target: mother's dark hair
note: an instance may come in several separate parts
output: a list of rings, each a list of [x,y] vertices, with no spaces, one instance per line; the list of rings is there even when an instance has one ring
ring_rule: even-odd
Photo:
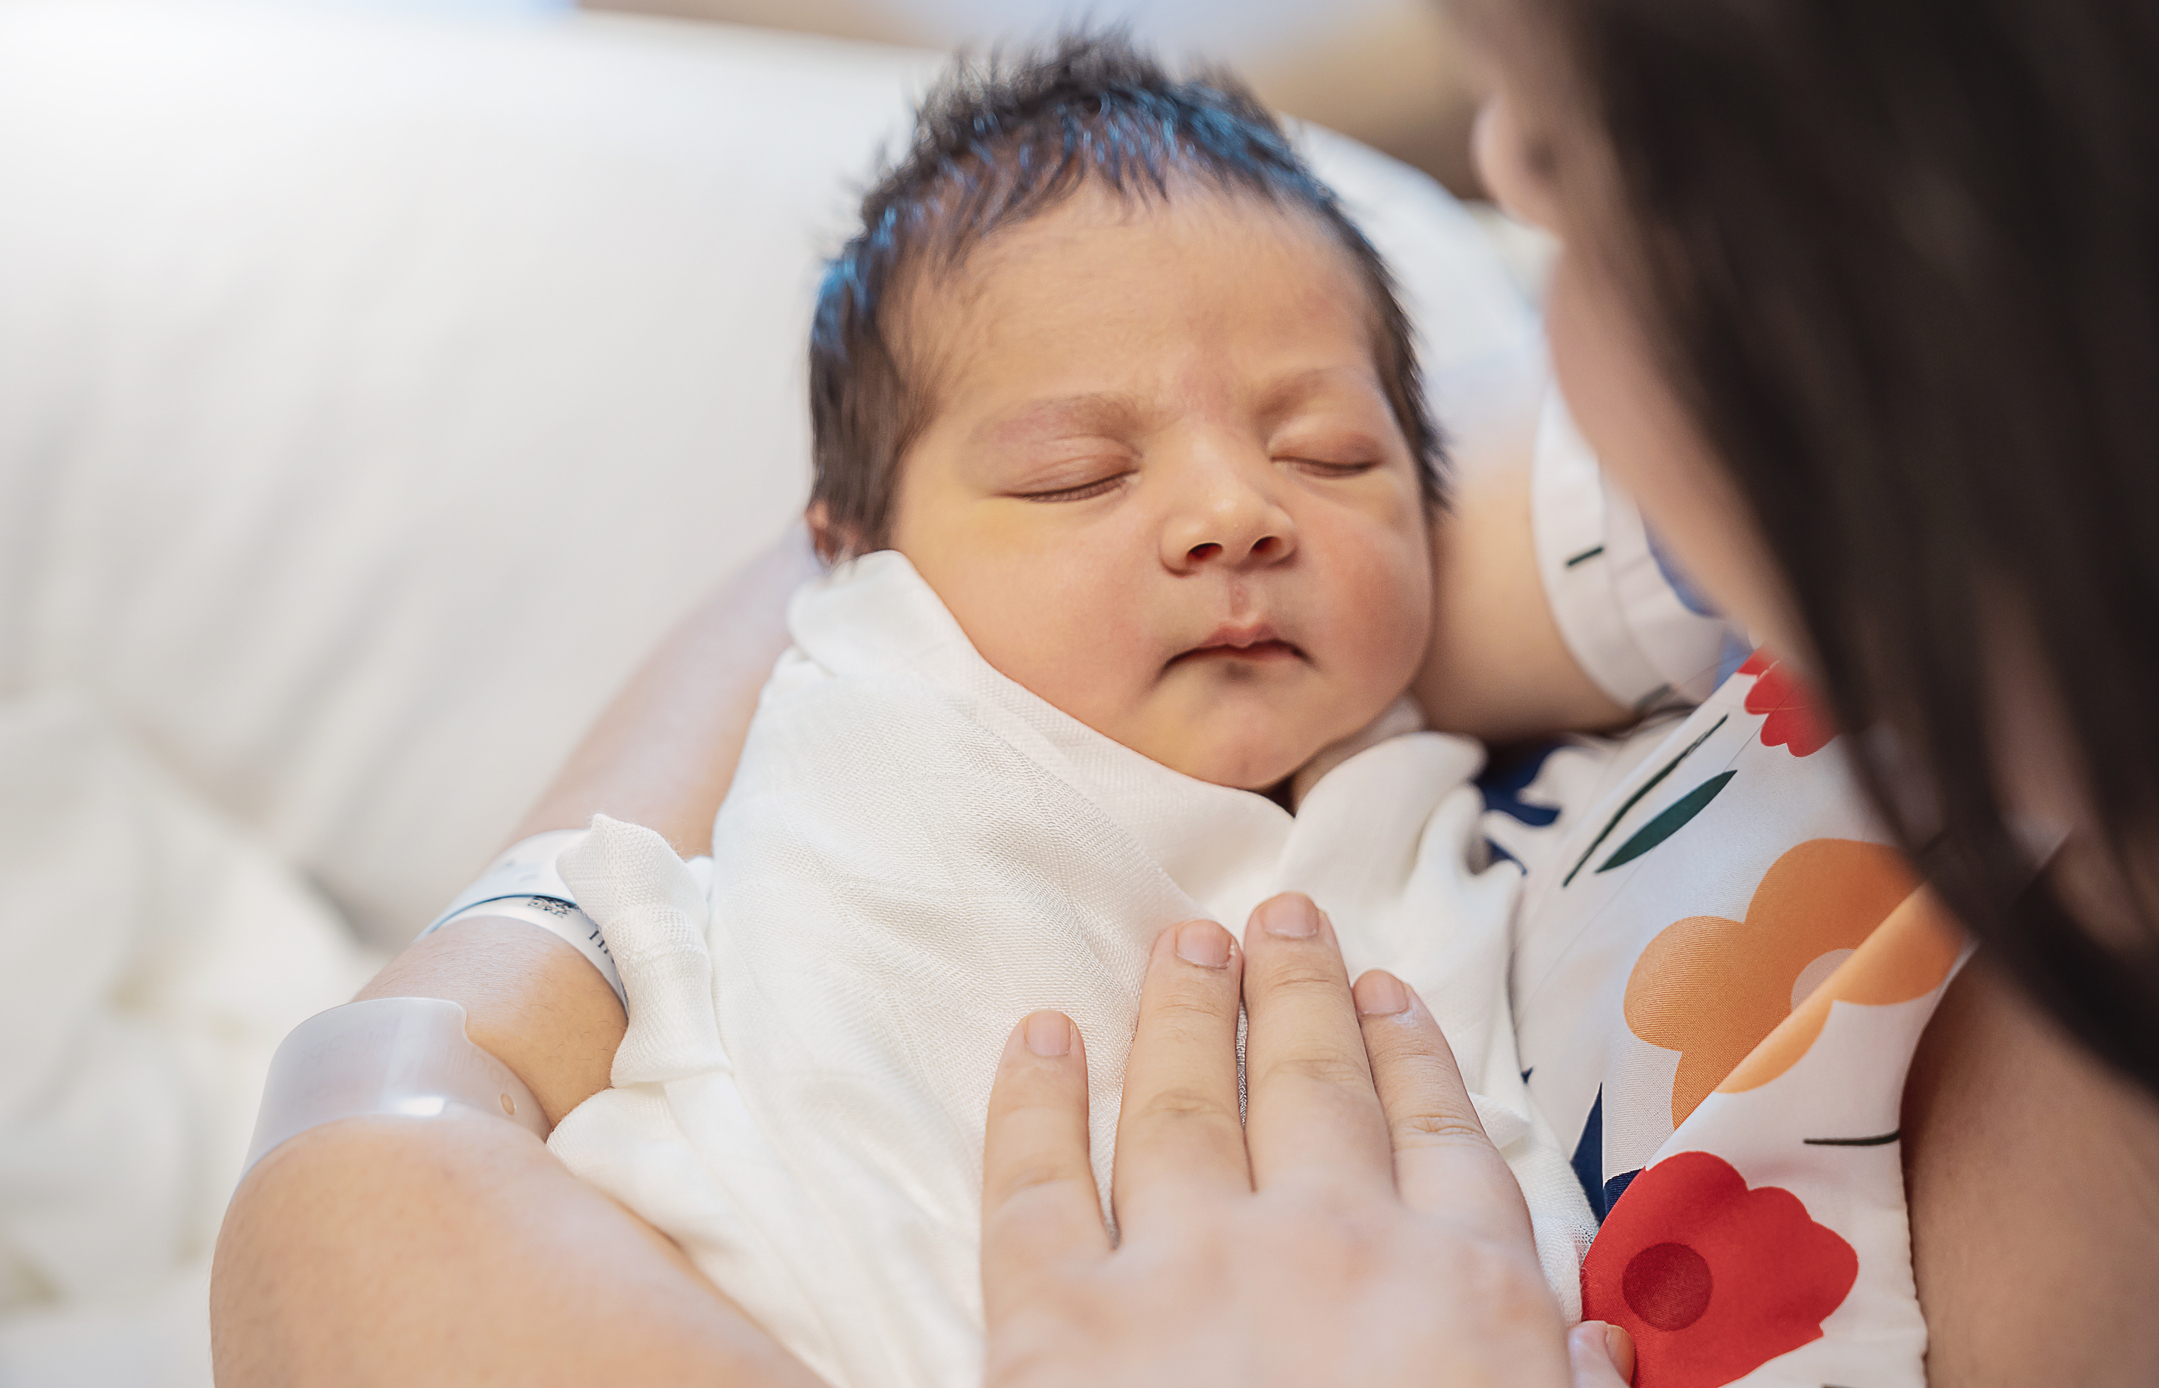
[[[2159,1091],[2159,942],[2150,892],[2159,872],[2159,4],[2152,0],[1517,0],[1541,39],[1557,38],[1585,112],[1607,134],[1622,236],[1617,251],[1670,378],[1747,496],[1797,600],[1841,726],[1895,731],[1854,739],[1878,799],[1948,899],[2007,970],[2090,1047]],[[2127,928],[2094,933],[2063,907],[2049,876],[2035,885],[1990,750],[1988,628],[2020,612],[2055,686],[2118,880],[2144,887]]]

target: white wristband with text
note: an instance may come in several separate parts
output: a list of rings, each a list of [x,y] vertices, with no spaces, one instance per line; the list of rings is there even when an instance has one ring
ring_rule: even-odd
[[[448,908],[416,938],[423,938],[459,919],[485,915],[519,920],[551,932],[579,951],[598,970],[627,1010],[627,999],[619,974],[599,927],[579,907],[556,867],[558,857],[583,841],[586,830],[561,830],[532,835],[509,848],[469,886],[454,898]]]
[[[458,920],[480,915],[520,920],[551,932],[578,950],[601,974],[628,1011],[629,1000],[601,928],[582,910],[558,870],[557,860],[585,839],[586,829],[547,831],[521,840],[503,853],[473,883],[455,897],[448,908],[415,938],[422,938]],[[701,888],[710,888],[712,861],[708,855],[688,859],[686,864]]]
[[[461,919],[484,916],[518,920],[550,932],[577,949],[597,969],[627,1010],[628,1001],[621,977],[598,925],[572,901],[550,896],[517,896],[492,899],[467,907],[431,925],[423,936]]]

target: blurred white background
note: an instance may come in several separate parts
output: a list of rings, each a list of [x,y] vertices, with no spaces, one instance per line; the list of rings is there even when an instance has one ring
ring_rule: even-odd
[[[1227,63],[1242,73],[1270,103],[1289,113],[1341,131],[1426,171],[1459,195],[1475,196],[1479,188],[1467,156],[1467,130],[1473,107],[1473,83],[1437,0],[1150,0],[583,0],[583,7],[733,23],[941,50],[975,49],[1047,35],[1073,23],[1128,24],[1135,35],[1167,55]],[[579,0],[285,0],[295,4],[337,5],[482,17],[539,14],[571,9]]]

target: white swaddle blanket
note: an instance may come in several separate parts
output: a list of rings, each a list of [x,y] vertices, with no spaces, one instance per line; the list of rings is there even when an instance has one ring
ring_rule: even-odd
[[[1378,743],[1325,772],[1291,815],[1263,796],[1190,779],[1092,731],[993,670],[904,557],[885,551],[849,563],[797,596],[789,614],[795,644],[769,680],[716,830],[709,902],[657,834],[602,819],[563,871],[606,934],[629,995],[630,1021],[609,1088],[567,1115],[550,1140],[561,1159],[676,1239],[705,1273],[812,1368],[840,1388],[971,1383],[980,1380],[979,1202],[982,1136],[995,1062],[1013,1025],[1032,1009],[1060,1008],[1077,1022],[1088,1046],[1093,1156],[1103,1192],[1145,957],[1162,927],[1204,915],[1240,931],[1254,905],[1283,889],[1307,891],[1331,916],[1352,970],[1386,966],[1417,988],[1442,1023],[1487,1126],[1528,1196],[1546,1274],[1571,1319],[1578,1302],[1578,1259],[1595,1227],[1565,1157],[1533,1117],[1517,1065],[1505,978],[1520,874],[1510,863],[1477,871],[1480,749],[1462,739],[1420,732]]]

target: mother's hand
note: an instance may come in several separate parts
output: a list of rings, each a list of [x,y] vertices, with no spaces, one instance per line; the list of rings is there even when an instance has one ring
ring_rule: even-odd
[[[1220,925],[1198,920],[1165,931],[1152,952],[1120,1115],[1112,1197],[1119,1238],[1112,1244],[1089,1165],[1085,1060],[1077,1029],[1057,1012],[1029,1016],[1009,1041],[992,1097],[986,1154],[983,1264],[989,1383],[997,1388],[1059,1384],[1535,1385],[1620,1388],[1631,1373],[1632,1346],[1594,1322],[1567,1334],[1538,1268],[1527,1211],[1513,1177],[1483,1133],[1438,1025],[1410,989],[1383,972],[1364,975],[1353,994],[1329,922],[1304,897],[1282,896],[1260,906],[1246,934],[1248,955]],[[1235,1039],[1240,983],[1248,1013],[1248,1121],[1239,1125]]]

